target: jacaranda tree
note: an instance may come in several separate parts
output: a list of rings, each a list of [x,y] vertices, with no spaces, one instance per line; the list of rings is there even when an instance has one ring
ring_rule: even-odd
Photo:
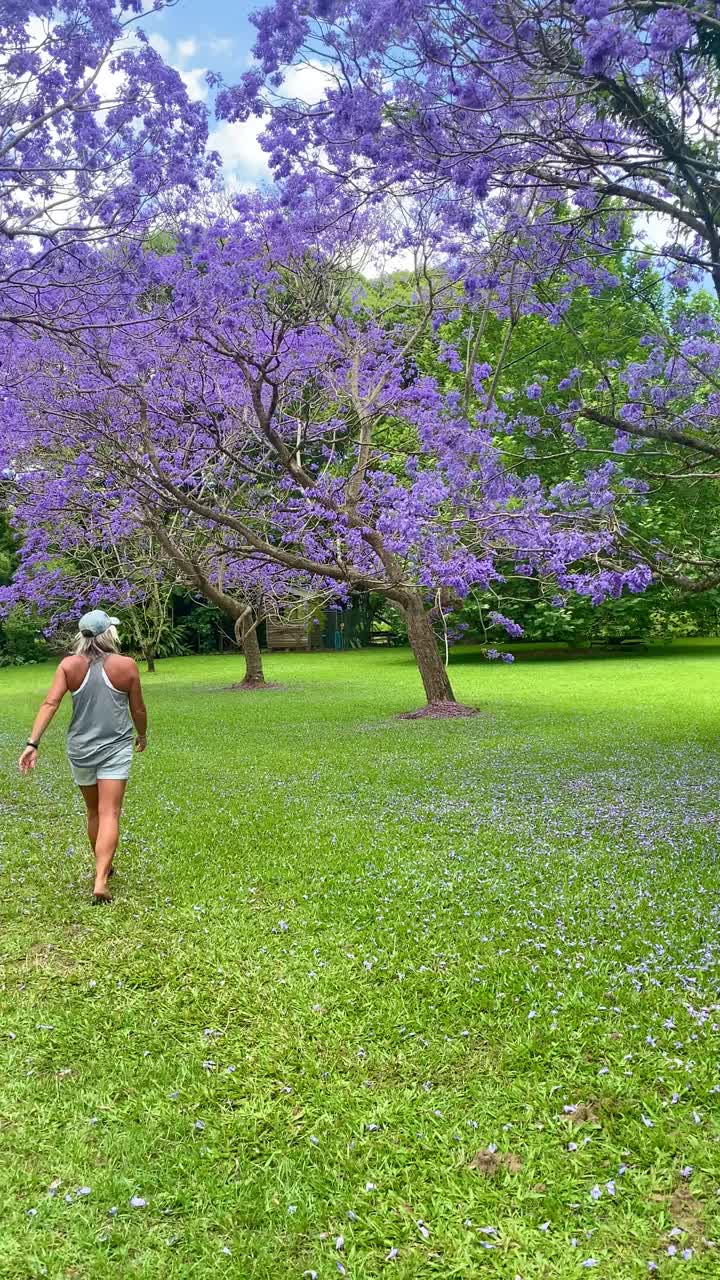
[[[489,202],[487,216],[510,211],[525,224],[531,211],[573,201],[554,225],[554,236],[567,239],[571,227],[582,230],[588,212],[613,203],[666,218],[669,232],[665,253],[684,268],[707,268],[720,296],[716,97],[720,56],[720,5],[714,0],[665,0],[620,4],[608,0],[385,0],[277,0],[256,12],[256,63],[237,86],[222,91],[217,111],[231,118],[268,110],[268,98],[288,63],[310,61],[325,68],[329,83],[323,99],[311,105],[276,98],[267,125],[267,144],[277,176],[310,179],[320,168],[350,196],[375,198],[382,189],[447,196],[446,217],[464,231],[477,224],[480,207]]]
[[[613,287],[612,260],[629,218],[636,219],[635,258],[639,275],[654,263],[669,297],[703,283],[716,303],[720,295],[720,226],[719,127],[714,107],[720,85],[720,5],[714,0],[666,0],[620,4],[607,0],[447,0],[433,4],[390,0],[278,0],[257,10],[256,62],[238,85],[223,88],[217,110],[231,120],[262,113],[270,162],[289,200],[309,186],[351,211],[390,195],[434,209],[448,269],[463,283],[479,318],[491,311],[504,320],[494,370],[510,356],[518,317],[536,312],[561,325],[578,287]],[[669,479],[715,478],[720,449],[717,425],[720,334],[717,308],[668,307],[644,335],[644,357],[623,366],[612,359],[582,378],[576,364],[554,381],[528,376],[532,413],[553,449],[568,439],[606,451],[609,467],[627,450],[643,450]],[[702,587],[718,579],[717,557],[707,545],[692,557],[661,558],[655,566]],[[309,63],[326,74],[326,91],[310,103],[286,98],[283,74],[289,64]],[[481,323],[474,324],[453,356],[470,377]]]
[[[137,0],[0,0],[0,323],[78,332],[94,321],[97,284],[105,284],[125,265],[136,244],[160,213],[174,211],[213,169],[205,154],[207,115],[203,104],[191,102],[178,72],[166,65],[136,25],[143,9]]]
[[[472,403],[416,371],[412,348],[428,328],[443,291],[424,262],[417,270],[415,307],[393,327],[380,324],[351,269],[354,248],[348,226],[318,238],[316,206],[289,208],[280,201],[251,198],[237,201],[236,218],[190,234],[172,254],[145,257],[145,275],[135,286],[142,303],[133,325],[97,330],[73,351],[49,339],[18,343],[19,377],[7,415],[18,467],[18,440],[26,433],[29,460],[38,446],[66,459],[87,484],[101,482],[113,503],[107,536],[116,536],[140,509],[162,526],[164,514],[181,512],[214,532],[217,554],[298,575],[308,590],[375,591],[396,605],[405,620],[430,706],[454,701],[436,639],[431,613],[500,578],[506,563],[523,573],[550,576],[561,586],[600,598],[611,592],[642,589],[650,574],[641,561],[624,568],[614,560],[616,494],[609,469],[591,470],[577,482],[546,490],[536,474],[519,475],[507,466],[495,439],[512,427],[512,415],[487,394],[490,369],[474,369]],[[27,501],[38,503],[37,519],[25,508],[30,554],[46,496],[30,465],[24,468]],[[513,622],[498,615],[497,624],[516,634]]]

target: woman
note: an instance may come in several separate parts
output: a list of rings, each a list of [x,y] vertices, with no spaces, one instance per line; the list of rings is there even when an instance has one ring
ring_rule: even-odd
[[[135,750],[143,753],[147,744],[147,714],[142,695],[139,672],[135,661],[119,654],[118,621],[101,610],[93,610],[81,618],[72,656],[63,659],[56,672],[52,685],[35,719],[30,737],[19,761],[20,772],[28,774],[37,764],[39,742],[68,689],[72,695],[73,710],[67,737],[67,751],[74,780],[79,786],[86,804],[88,836],[95,855],[96,867],[93,900],[97,904],[111,902],[108,884],[119,836],[119,820],[132,758],[134,722],[136,733]]]

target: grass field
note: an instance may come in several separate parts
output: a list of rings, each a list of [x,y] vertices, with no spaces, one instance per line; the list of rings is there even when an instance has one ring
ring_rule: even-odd
[[[258,694],[229,693],[237,658],[173,659],[146,680],[152,746],[133,768],[113,906],[93,909],[81,804],[70,781],[58,724],[49,731],[35,776],[21,781],[14,766],[50,668],[0,671],[0,1161],[0,1277],[286,1280],[293,1277],[412,1280],[428,1277],[631,1280],[644,1275],[720,1276],[719,961],[720,651],[489,667],[460,652],[453,666],[457,695],[484,709],[474,720],[406,722],[392,716],[421,702],[416,671],[403,651],[272,657],[267,668],[285,690]]]

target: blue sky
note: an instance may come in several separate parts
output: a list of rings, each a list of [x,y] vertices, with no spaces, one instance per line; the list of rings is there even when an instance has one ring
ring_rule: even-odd
[[[255,31],[248,19],[249,13],[262,5],[251,0],[178,0],[178,4],[148,15],[141,23],[152,42],[167,62],[179,70],[191,95],[205,101],[212,111],[212,97],[205,82],[207,69],[219,71],[228,83],[233,83],[248,65]],[[211,144],[222,154],[230,185],[255,185],[267,175],[265,160],[256,138],[261,126],[259,121],[251,121],[244,125],[213,122],[211,126]]]
[[[152,43],[167,62],[180,72],[192,97],[204,101],[212,112],[212,96],[205,79],[208,70],[218,71],[228,83],[235,83],[250,62],[256,32],[247,15],[270,0],[178,0],[178,3],[157,12],[149,12],[141,24]],[[266,157],[257,139],[264,126],[260,119],[253,119],[241,124],[231,124],[211,119],[210,146],[222,155],[227,185],[232,189],[253,187],[269,177]],[[308,102],[319,101],[327,84],[327,75],[317,63],[290,70],[285,79],[285,91],[289,97],[298,97]]]

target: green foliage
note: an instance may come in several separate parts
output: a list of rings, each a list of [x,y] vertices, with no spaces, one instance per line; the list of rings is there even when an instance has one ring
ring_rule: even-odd
[[[39,662],[47,658],[49,651],[48,646],[42,634],[41,624],[37,616],[29,616],[17,607],[0,621],[0,667]]]
[[[715,636],[720,634],[720,592],[714,591],[693,595],[655,585],[639,596],[628,594],[595,607],[587,598],[569,594],[562,607],[554,606],[549,592],[539,592],[535,583],[519,583],[515,590],[500,598],[492,592],[474,593],[452,618],[452,626],[460,624],[467,629],[466,635],[486,640],[486,626],[488,642],[500,649],[513,646],[503,629],[490,623],[488,616],[491,610],[497,610],[523,626],[523,640],[537,642],[562,642],[579,647],[604,641],[609,644],[626,639],[668,640],[685,637]]]
[[[7,513],[0,508],[0,585],[9,585],[16,562],[16,545]]]
[[[146,630],[142,613],[130,608],[121,611],[121,635],[130,637],[130,643],[123,647],[135,657],[145,658],[151,655],[157,658],[165,658],[182,656],[191,652],[191,634],[186,622],[176,622],[170,609],[160,618],[154,619],[152,627]]]
[[[4,667],[41,661],[48,656],[48,647],[42,635],[42,620],[34,612],[30,615],[16,607],[5,617],[0,619],[0,666]],[[7,511],[0,508],[0,586],[10,584],[17,561],[17,543],[11,527]]]
[[[227,621],[224,615],[214,606],[207,604],[198,604],[189,597],[185,597],[184,609],[179,592],[176,607],[177,614],[182,617],[182,624],[187,650],[200,654],[216,653],[223,645],[223,638],[227,640]]]
[[[387,643],[394,646],[407,644],[407,627],[398,609],[378,593],[370,593],[368,600],[368,607],[370,615],[370,633],[387,637]]]

